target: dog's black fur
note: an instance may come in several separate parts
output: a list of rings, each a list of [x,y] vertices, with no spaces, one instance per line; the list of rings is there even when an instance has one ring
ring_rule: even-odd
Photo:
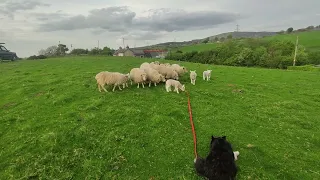
[[[236,165],[235,162],[233,151],[231,144],[226,140],[226,136],[220,137],[216,137],[212,136],[212,139],[210,145],[210,151],[208,155],[205,159],[200,157],[197,158],[195,163],[195,167],[196,171],[199,175],[207,178],[210,180],[235,180],[236,176],[238,170]]]

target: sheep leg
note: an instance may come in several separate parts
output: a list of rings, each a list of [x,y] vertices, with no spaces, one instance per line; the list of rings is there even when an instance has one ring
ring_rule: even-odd
[[[175,88],[175,90],[179,95],[179,91],[178,88]]]
[[[157,86],[155,82],[154,85],[155,86]]]
[[[130,82],[131,80],[131,85],[133,85],[133,83],[131,79]]]
[[[204,74],[203,76],[203,80],[207,79],[206,78]]]
[[[139,82],[137,87],[138,89],[139,87]]]
[[[109,92],[103,87],[105,86],[101,86],[105,92]]]
[[[128,83],[126,81],[125,85],[126,83],[126,87],[128,87]]]
[[[149,81],[149,87],[151,87],[151,81]]]
[[[122,90],[119,84],[118,86],[119,90]]]
[[[169,92],[169,88],[171,87],[167,86],[166,87],[166,91]]]
[[[100,93],[101,91],[100,84],[98,84],[98,87]]]
[[[142,85],[144,89],[144,83],[142,81]]]
[[[112,91],[114,92],[115,88],[117,85],[115,84]]]

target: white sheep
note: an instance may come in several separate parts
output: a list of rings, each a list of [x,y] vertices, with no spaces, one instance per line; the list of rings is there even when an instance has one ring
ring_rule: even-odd
[[[211,78],[211,74],[212,70],[205,70],[207,71],[203,71],[203,80],[207,80],[207,81]]]
[[[145,72],[143,72],[145,71],[139,68],[133,68],[132,70],[131,68],[130,75],[131,80],[138,84],[137,88],[139,88],[139,84],[141,83],[144,89],[144,83],[147,79],[147,76]]]
[[[149,64],[151,68],[152,68],[158,71],[159,67],[160,69],[160,64],[156,64],[152,62],[152,63]]]
[[[195,85],[196,77],[197,77],[196,70],[192,71],[190,69],[190,76],[191,84]]]
[[[101,92],[101,87],[105,92],[109,92],[103,87],[106,85],[114,85],[113,89],[112,91],[114,92],[116,86],[118,86],[119,90],[122,90],[120,86],[127,82],[128,78],[129,78],[128,74],[123,74],[116,72],[111,72],[105,71],[98,73],[95,77],[96,81],[97,81],[99,92]]]
[[[130,74],[128,73],[126,74],[122,74],[124,75],[128,76],[127,77],[126,81],[123,83],[123,88],[128,87],[128,85],[127,81],[130,80]],[[132,85],[132,84],[131,83],[131,85]]]
[[[154,83],[154,86],[156,86],[156,84],[162,82],[160,81],[164,82],[166,81],[164,76],[162,74],[158,73],[158,71],[150,67],[151,68],[147,68],[143,70],[146,72],[147,76],[147,82],[149,82],[149,87],[151,87],[151,83]]]
[[[172,91],[171,87],[174,87],[174,91],[176,91],[179,95],[179,88],[181,91],[185,91],[185,85],[182,85],[179,81],[171,79],[168,79],[166,82],[166,83],[165,87],[167,92],[168,92]]]
[[[140,69],[144,69],[149,68],[151,67],[149,63],[145,62],[140,65]]]
[[[178,76],[182,76],[184,73],[188,72],[187,68],[184,67],[177,64],[172,64],[171,67],[180,75]]]
[[[158,70],[159,73],[163,75],[166,79],[172,79],[179,80],[179,76],[177,72],[171,67],[163,66],[165,65],[160,65],[157,70]]]

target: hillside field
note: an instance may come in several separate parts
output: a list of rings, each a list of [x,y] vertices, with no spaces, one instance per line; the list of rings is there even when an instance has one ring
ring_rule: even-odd
[[[0,63],[0,179],[151,179],[155,180],[182,179],[195,180],[200,178],[195,174],[193,164],[193,142],[185,93],[166,93],[164,84],[139,89],[134,85],[120,91],[100,93],[97,87],[94,77],[99,71],[116,71],[127,73],[134,67],[139,67],[141,63],[152,59],[146,59],[123,57],[70,57],[68,58],[6,62]],[[288,71],[271,69],[248,68],[204,65],[183,62],[188,69],[197,70],[198,76],[195,86],[191,85],[188,74],[181,78],[191,96],[191,103],[198,143],[198,152],[200,156],[207,156],[211,135],[221,136],[225,134],[235,150],[241,151],[237,164],[239,168],[238,179],[319,179],[320,170],[320,125],[319,121],[320,103],[320,91],[319,72]],[[212,80],[208,82],[202,80],[202,70],[213,69]],[[250,143],[253,147],[247,147]]]
[[[288,34],[283,34],[281,35],[269,36],[262,39],[270,40],[273,39],[284,40],[288,40],[293,42],[294,44],[296,41],[297,34],[299,37],[299,44],[304,46],[307,50],[318,51],[320,51],[320,31],[311,31],[307,32],[304,32]],[[205,51],[214,49],[217,45],[217,43],[208,43],[206,44],[199,44],[187,46],[185,46],[178,49],[182,51],[182,52],[201,51]]]

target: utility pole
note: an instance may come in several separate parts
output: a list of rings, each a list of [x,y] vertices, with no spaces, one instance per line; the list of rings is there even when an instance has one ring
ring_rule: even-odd
[[[236,32],[239,32],[239,25],[237,23],[236,28]]]
[[[298,44],[298,37],[297,35],[296,41],[295,52],[293,61],[293,65],[294,67],[296,63],[296,59]]]
[[[100,54],[100,50],[99,41],[98,39],[98,54]]]

